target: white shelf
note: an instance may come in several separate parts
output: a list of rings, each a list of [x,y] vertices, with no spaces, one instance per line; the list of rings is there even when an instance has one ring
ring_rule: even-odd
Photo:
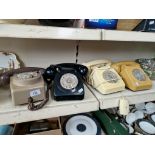
[[[109,41],[127,41],[142,42],[155,42],[155,33],[145,32],[140,32],[130,31],[126,31],[110,30],[102,30],[102,40]]]
[[[14,106],[11,101],[10,93],[7,88],[7,90],[0,89],[0,125],[9,124],[11,124],[25,122],[42,119],[55,117],[73,114],[80,113],[88,112],[93,111],[97,111],[99,108],[99,103],[92,93],[91,93],[87,87],[85,87],[85,96],[84,100],[78,101],[61,101],[57,102],[53,100],[50,99],[50,100],[47,105],[43,108],[39,110],[35,111],[30,111],[27,109],[27,105],[21,106]]]
[[[27,105],[21,106],[15,106],[13,105],[11,100],[10,93],[8,90],[0,89],[0,101],[1,99],[0,106],[0,125],[18,123],[25,122],[42,119],[55,117],[68,115],[72,114],[83,113],[92,111],[96,111],[100,109],[106,109],[111,108],[118,107],[119,101],[120,98],[123,97],[128,100],[130,105],[143,102],[154,101],[155,99],[155,82],[153,82],[153,88],[149,90],[133,92],[129,90],[126,90],[121,92],[105,95],[103,95],[98,92],[90,86],[88,84],[89,90],[86,86],[85,89],[85,96],[84,100],[78,101],[62,101],[58,102],[51,99],[48,103],[44,108],[37,111],[30,111],[27,109]]]
[[[101,30],[86,29],[78,28],[64,28],[60,27],[44,26],[31,25],[15,24],[0,24],[0,37],[13,38],[23,38],[42,39],[56,39],[75,40],[101,40]]]
[[[155,33],[142,32],[126,31],[111,30],[97,29],[93,29],[73,28],[68,28],[58,27],[46,26],[34,25],[14,24],[0,24],[0,37],[9,38],[22,38],[41,39],[53,39],[72,40],[96,40],[115,41],[126,41],[145,42],[155,42]]]
[[[111,94],[103,95],[99,93],[99,92],[92,88],[93,87],[88,86],[89,88],[93,93],[99,101],[100,103],[100,109],[105,109],[117,107],[119,106],[119,99],[123,97],[128,100],[128,101],[130,105],[139,103],[144,102],[154,101],[155,99],[155,82],[153,82],[153,86],[152,89],[148,90],[134,92],[126,89],[125,91],[115,93]]]

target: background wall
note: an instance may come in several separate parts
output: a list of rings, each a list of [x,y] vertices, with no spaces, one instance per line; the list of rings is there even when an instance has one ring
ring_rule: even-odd
[[[76,41],[62,40],[53,40],[31,39],[23,39],[5,38],[1,38],[0,41],[0,50],[3,51],[11,51],[16,53],[24,62],[27,66],[39,66],[46,67],[51,64],[66,62],[75,62],[76,58]],[[79,63],[86,62],[91,60],[100,59],[110,59],[114,61],[125,60],[133,60],[137,58],[145,57],[149,58],[155,56],[155,44],[153,43],[145,43],[139,42],[141,43],[133,42],[125,42],[93,41],[81,41],[79,47]]]
[[[155,55],[155,45],[154,43],[132,42],[118,42],[106,41],[92,42],[84,41],[86,42],[81,42],[79,58],[80,62],[96,59],[110,59],[113,61],[130,60],[135,60],[133,59],[144,57],[142,58],[148,57],[146,58],[154,57]]]

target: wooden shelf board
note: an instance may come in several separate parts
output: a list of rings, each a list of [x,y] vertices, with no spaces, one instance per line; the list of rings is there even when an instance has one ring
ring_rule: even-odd
[[[155,42],[155,33],[145,32],[126,31],[114,30],[97,29],[71,28],[59,27],[47,26],[35,25],[15,24],[0,24],[0,37],[9,38],[22,38],[41,39],[48,39],[77,40],[94,40],[113,41],[125,41],[144,42]]]
[[[37,120],[48,118],[63,116],[73,114],[82,113],[86,112],[95,111],[99,109],[99,104],[97,100],[87,87],[85,87],[85,96],[84,100],[77,101],[60,101],[58,102],[51,99],[50,100],[45,107],[39,110],[35,111],[30,111],[27,109],[27,105],[18,106],[14,106],[11,101],[11,98],[10,93],[8,90],[4,90],[0,89],[0,101],[1,99],[0,106],[0,125],[9,124],[11,124],[25,122]]]
[[[155,42],[155,33],[147,32],[143,32],[127,31],[111,30],[102,30],[102,40],[109,41],[126,41],[141,42]]]
[[[128,100],[130,105],[135,104],[142,103],[140,102],[145,102],[154,101],[155,99],[155,82],[154,80],[152,89],[148,90],[134,92],[127,89],[124,91],[111,94],[103,95],[101,94],[96,90],[90,86],[88,86],[89,88],[93,93],[99,101],[100,103],[100,109],[105,109],[117,107],[119,106],[119,99],[123,97]]]
[[[65,28],[61,27],[43,26],[33,25],[15,24],[0,24],[0,37],[11,38],[22,38],[41,39],[53,39],[78,40],[101,40],[101,30],[88,29],[78,28]]]

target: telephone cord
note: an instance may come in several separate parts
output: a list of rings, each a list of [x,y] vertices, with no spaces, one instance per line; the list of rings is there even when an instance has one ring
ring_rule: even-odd
[[[76,65],[78,62],[79,51],[79,47],[80,41],[79,40],[77,41],[76,42]]]
[[[40,102],[38,101],[34,102],[34,99],[31,97],[28,98],[28,109],[31,111],[33,111],[41,109],[49,100],[49,91],[51,87],[51,85],[47,85],[46,96],[46,97],[42,102],[41,100],[40,104],[35,105],[34,103]]]

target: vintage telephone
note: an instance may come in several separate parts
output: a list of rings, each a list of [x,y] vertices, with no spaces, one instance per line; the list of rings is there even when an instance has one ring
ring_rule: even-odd
[[[28,109],[31,110],[37,110],[43,107],[47,102],[49,98],[49,87],[51,86],[47,86],[47,91],[45,91],[45,83],[43,79],[42,74],[44,71],[44,69],[43,68],[31,67],[22,67],[24,68],[15,69],[8,71],[0,75],[0,84],[1,86],[6,85],[10,83],[10,87],[13,104],[16,105],[28,104]]]
[[[43,75],[45,81],[49,84],[53,81],[54,83],[53,87],[54,99],[58,101],[65,100],[82,100],[84,97],[84,89],[83,80],[82,80],[86,75],[88,70],[87,67],[84,66],[79,64],[69,63],[61,63],[63,64],[52,65],[48,67],[45,71]]]
[[[142,69],[138,63],[131,61],[123,61],[121,62],[115,63],[110,67],[113,67],[120,75],[123,79],[125,83],[127,88],[131,89],[133,91],[137,91],[141,90],[150,89],[152,86],[152,82]]]
[[[30,97],[32,97],[34,101],[40,101],[44,100],[45,96],[45,84],[43,79],[40,73],[38,72],[25,72],[27,73],[22,73],[16,74],[11,77],[10,86],[12,97],[12,98],[14,105],[19,105],[28,103],[29,96]]]
[[[107,94],[116,92],[125,90],[125,85],[122,79],[119,75],[114,69],[109,66],[111,66],[111,62],[108,60],[95,60],[97,61],[93,61],[86,63],[82,64],[86,66],[87,66],[89,71],[88,72],[87,78],[87,82],[91,85],[101,93],[103,94]]]

